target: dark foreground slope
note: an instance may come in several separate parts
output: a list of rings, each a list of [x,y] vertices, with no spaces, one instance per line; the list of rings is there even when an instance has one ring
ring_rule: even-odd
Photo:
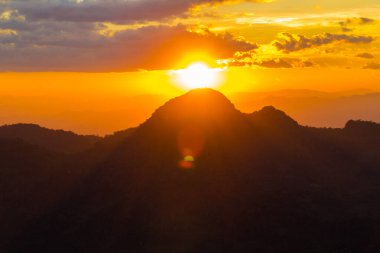
[[[250,115],[241,114],[221,93],[210,90],[196,90],[170,101],[154,113],[150,119],[125,137],[124,141],[113,141],[114,145],[99,145],[89,152],[74,156],[81,158],[82,164],[65,164],[87,172],[79,174],[65,193],[56,198],[56,202],[22,229],[13,232],[11,238],[1,242],[4,252],[200,252],[375,252],[380,250],[380,150],[380,133],[376,126],[360,122],[350,122],[345,129],[318,129],[302,127],[282,112],[270,106]],[[95,162],[82,162],[101,157],[101,153],[108,154]]]

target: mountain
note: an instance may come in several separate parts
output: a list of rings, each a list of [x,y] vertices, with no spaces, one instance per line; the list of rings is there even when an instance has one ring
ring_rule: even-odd
[[[76,103],[72,103],[74,94],[60,94],[60,96],[36,96],[30,95],[4,96],[0,95],[0,109],[1,113],[0,124],[13,124],[21,122],[35,122],[51,129],[67,129],[82,134],[94,134],[103,136],[118,130],[137,126],[148,118],[154,110],[169,99],[168,95],[150,94],[135,96],[122,93],[118,95],[103,94],[99,96],[88,96],[84,99],[75,99]],[[348,119],[361,120],[380,122],[380,97],[379,91],[366,89],[350,90],[339,92],[326,92],[311,90],[292,89],[288,90],[278,90],[266,92],[256,92],[228,93],[227,96],[240,111],[247,113],[258,111],[265,106],[270,105],[285,112],[300,124],[317,127],[330,127],[343,128]]]
[[[252,121],[255,125],[259,125],[263,127],[269,128],[278,127],[286,127],[290,128],[299,126],[297,122],[285,113],[279,110],[278,110],[272,106],[266,106],[259,111],[252,113],[250,117]]]
[[[344,129],[324,129],[303,127],[284,113],[272,107],[266,107],[260,111],[250,114],[240,113],[222,93],[207,89],[200,89],[171,100],[161,107],[145,122],[137,128],[117,136],[107,144],[99,144],[88,151],[65,156],[49,169],[55,173],[71,174],[57,190],[49,187],[49,195],[54,194],[53,201],[40,212],[22,227],[18,226],[0,240],[0,248],[7,252],[91,252],[95,253],[112,252],[309,252],[317,253],[332,252],[377,252],[380,248],[380,166],[379,133],[370,131],[371,138],[361,136]],[[47,160],[44,155],[32,156],[43,165]],[[34,170],[47,174],[39,165],[32,165]],[[24,205],[20,200],[13,210],[24,209]],[[51,180],[40,176],[43,183]],[[8,206],[6,200],[0,206]],[[12,160],[8,164],[17,162]]]
[[[356,134],[358,135],[372,137],[380,134],[380,124],[378,124],[374,122],[365,121],[357,120],[351,120],[349,121],[348,121],[345,127],[345,130],[350,132],[352,134]]]
[[[20,139],[28,143],[42,147],[51,150],[59,152],[68,153],[74,153],[88,149],[94,146],[101,138],[96,136],[88,136],[78,135],[71,132],[60,130],[52,130],[45,128],[32,124],[17,124],[13,125],[5,125],[0,127],[0,138]]]
[[[266,105],[271,105],[284,111],[303,125],[307,125],[317,127],[336,127],[343,128],[348,119],[365,120],[380,122],[380,111],[376,109],[380,107],[380,93],[375,91],[367,90],[356,90],[341,92],[324,92],[309,90],[279,90],[281,91],[244,93],[231,94],[230,98],[238,108],[245,112],[249,112],[257,110]]]

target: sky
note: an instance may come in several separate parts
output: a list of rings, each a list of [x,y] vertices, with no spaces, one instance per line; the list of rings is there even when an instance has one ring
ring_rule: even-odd
[[[173,76],[176,70],[185,68],[194,62],[203,62],[219,71],[220,78],[217,88],[228,95],[240,92],[259,92],[289,89],[301,89],[334,92],[348,90],[380,90],[380,1],[374,0],[158,0],[0,0],[0,96],[2,100],[0,111],[9,116],[0,119],[0,123],[23,121],[40,122],[35,116],[54,110],[54,114],[75,110],[106,111],[113,105],[112,111],[117,111],[116,103],[109,102],[128,99],[132,101],[139,96],[159,96],[163,98],[179,95],[187,90]],[[24,102],[29,100],[36,108],[33,113],[26,113],[29,109]],[[58,127],[61,122],[45,120],[46,125]],[[135,124],[147,116],[145,111],[141,117],[126,125]],[[114,129],[110,128],[90,131],[103,133]],[[79,127],[72,127],[80,132],[88,132]],[[53,101],[67,101],[55,106]],[[8,103],[9,97],[18,102]],[[153,109],[153,102],[146,110]],[[106,105],[98,101],[108,101]]]

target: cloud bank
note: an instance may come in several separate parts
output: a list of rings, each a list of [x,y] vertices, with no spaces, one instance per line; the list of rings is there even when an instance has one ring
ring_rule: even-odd
[[[139,21],[155,20],[159,20],[173,16],[182,15],[192,7],[204,4],[221,4],[231,2],[244,2],[237,0],[161,0],[85,0],[15,0],[8,2],[8,6],[17,10],[31,20],[48,20],[78,22],[106,22],[127,23]],[[262,2],[261,0],[250,0],[246,2]]]
[[[254,27],[241,27],[235,24],[229,25],[233,18],[227,15],[199,18],[192,16],[195,10],[219,7],[219,5],[243,2],[271,2],[271,0],[0,0],[0,71],[134,71],[140,69],[152,70],[173,68],[175,64],[188,54],[195,52],[206,52],[216,59],[231,59],[228,65],[241,66],[256,66],[270,68],[311,67],[312,63],[305,59],[312,59],[310,52],[325,52],[334,57],[346,47],[354,60],[358,62],[358,67],[362,67],[363,59],[377,59],[378,52],[365,53],[369,49],[358,46],[361,50],[354,49],[356,44],[369,44],[377,38],[371,31],[378,21],[370,18],[362,17],[345,18],[340,22],[332,21],[336,31],[337,25],[344,31],[340,33],[331,32],[312,36],[306,36],[293,29],[289,32],[279,34],[279,38],[274,38],[279,31],[274,32],[263,42],[261,35],[257,36],[262,45],[255,44],[256,37],[249,34],[245,37],[252,39],[252,43],[241,37],[234,37],[249,30],[254,34]],[[367,29],[372,36],[347,33],[357,27],[365,25],[360,31],[366,34]],[[217,28],[219,20],[224,18],[224,25]],[[280,29],[278,28],[265,28],[268,24],[256,24],[267,29]],[[273,20],[281,25],[281,17]],[[209,31],[201,27],[210,27]]]
[[[306,49],[331,44],[337,42],[351,43],[354,44],[359,43],[363,43],[367,44],[373,42],[376,38],[369,36],[364,36],[341,34],[336,34],[326,33],[322,35],[317,35],[312,37],[308,37],[301,35],[297,35],[289,33],[280,33],[280,40],[273,41],[273,45],[279,50],[287,53]]]
[[[220,4],[231,2],[230,0],[96,0],[21,0],[6,1],[2,0],[0,4],[0,71],[131,71],[139,69],[164,69],[173,67],[174,62],[193,50],[209,52],[213,57],[231,57],[237,50],[249,50],[256,47],[256,45],[234,37],[228,33],[216,35],[206,30],[201,34],[189,31],[186,26],[173,24],[164,21],[173,17],[184,16],[190,8],[204,4]],[[119,30],[110,36],[98,32],[105,27],[104,23],[119,24],[140,24],[150,21],[155,24],[136,28],[127,28]]]
[[[66,24],[66,30],[70,30],[70,34],[62,33],[57,29],[56,24],[52,24],[39,28],[31,27],[29,32],[24,32],[13,39],[14,35],[0,36],[0,56],[0,68],[4,71],[10,71],[16,69],[20,71],[134,71],[140,69],[168,69],[173,67],[177,61],[193,51],[205,51],[218,58],[231,57],[237,50],[249,50],[257,46],[244,41],[234,39],[230,34],[216,35],[209,32],[199,34],[188,31],[185,26],[169,26],[147,27],[135,30],[127,30],[119,32],[111,37],[103,36],[93,32],[90,24]]]

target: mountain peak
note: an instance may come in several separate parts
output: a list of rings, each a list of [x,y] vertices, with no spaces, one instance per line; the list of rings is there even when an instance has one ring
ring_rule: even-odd
[[[202,88],[198,89],[194,89],[181,96],[175,98],[169,101],[166,105],[174,104],[183,105],[185,104],[191,107],[210,106],[212,107],[208,109],[216,109],[216,110],[229,107],[230,108],[234,108],[234,105],[229,101],[227,97],[220,92],[209,88]],[[203,108],[204,110],[208,108]]]
[[[268,106],[264,107],[259,111],[252,113],[250,119],[254,122],[260,125],[264,125],[273,127],[277,126],[286,127],[291,127],[298,126],[298,123],[284,112],[275,108],[275,107],[271,106]]]
[[[217,122],[229,120],[232,118],[241,116],[240,114],[231,102],[221,93],[215,90],[206,88],[207,89],[198,89],[192,90],[185,94],[169,101],[157,110],[147,122],[160,121],[170,121],[172,124],[176,122],[180,124],[192,123],[209,124],[217,123]]]
[[[196,88],[198,89],[193,89],[189,91],[185,94],[183,95],[192,96],[220,96],[225,97],[222,93],[214,89],[210,88]]]

